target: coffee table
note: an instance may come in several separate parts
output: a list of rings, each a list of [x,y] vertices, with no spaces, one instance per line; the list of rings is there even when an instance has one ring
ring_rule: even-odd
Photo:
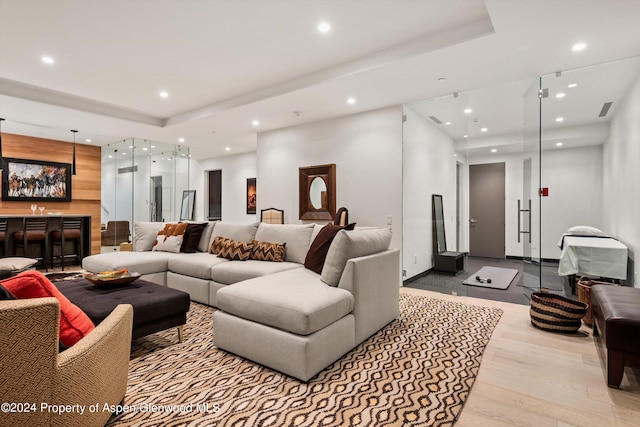
[[[139,279],[127,285],[114,287],[99,287],[84,279],[66,281],[62,280],[54,282],[55,286],[74,304],[81,308],[96,325],[106,318],[118,304],[132,304],[134,313],[132,339],[134,339],[177,326],[179,343],[183,341],[183,327],[186,323],[186,316],[190,306],[190,298],[188,293]]]

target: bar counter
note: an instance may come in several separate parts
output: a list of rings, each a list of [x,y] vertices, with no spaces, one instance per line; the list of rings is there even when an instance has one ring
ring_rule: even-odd
[[[23,229],[24,218],[45,218],[48,220],[47,227],[47,233],[61,228],[62,217],[78,217],[82,219],[83,252],[82,257],[91,256],[91,215],[83,214],[77,214],[57,213],[55,214],[44,214],[6,215],[0,214],[0,219],[7,219],[7,227],[6,236],[8,239],[8,253],[4,256],[15,256],[13,240],[13,233]],[[32,256],[34,251],[37,249],[36,245],[30,245],[27,257]],[[72,245],[69,250],[65,249],[66,253],[73,253]]]

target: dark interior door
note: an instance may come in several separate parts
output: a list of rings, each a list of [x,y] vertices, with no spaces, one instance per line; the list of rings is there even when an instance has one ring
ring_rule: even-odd
[[[470,165],[469,170],[469,200],[470,224],[469,228],[470,236],[470,255],[480,257],[505,258],[505,162],[488,164]]]

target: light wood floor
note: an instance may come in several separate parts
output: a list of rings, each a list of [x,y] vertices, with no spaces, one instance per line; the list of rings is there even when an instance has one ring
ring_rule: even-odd
[[[484,353],[479,374],[455,427],[504,426],[558,427],[619,426],[640,427],[640,370],[626,369],[620,391],[606,386],[606,371],[601,346],[595,344],[589,328],[584,327],[575,335],[556,334],[535,329],[531,326],[528,306],[461,296],[451,296],[440,293],[416,289],[402,288],[402,292],[453,300],[464,303],[502,308],[504,312]]]

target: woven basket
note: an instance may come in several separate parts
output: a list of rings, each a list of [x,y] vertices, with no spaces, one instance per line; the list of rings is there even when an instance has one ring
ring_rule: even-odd
[[[583,303],[587,304],[588,308],[584,317],[582,320],[586,325],[591,326],[593,325],[593,320],[591,302],[591,287],[594,285],[608,285],[619,286],[618,284],[607,282],[594,280],[584,276],[579,279],[578,284],[578,300]]]
[[[531,322],[534,327],[547,331],[565,333],[575,333],[580,328],[582,319],[586,313],[587,309],[587,304],[557,295],[543,292],[536,292],[531,295],[531,306],[530,310]]]

